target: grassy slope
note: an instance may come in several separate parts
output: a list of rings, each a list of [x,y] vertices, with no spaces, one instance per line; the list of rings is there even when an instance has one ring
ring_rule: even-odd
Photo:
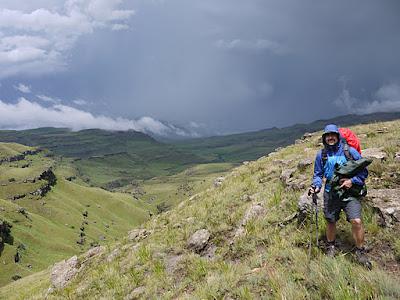
[[[313,248],[310,262],[308,255],[309,223],[298,227],[295,221],[283,227],[277,226],[279,222],[296,211],[299,192],[286,192],[278,178],[283,166],[273,161],[277,159],[293,160],[288,167],[295,167],[298,160],[305,157],[314,158],[316,151],[316,137],[309,142],[290,146],[269,157],[263,157],[252,163],[233,170],[221,187],[209,189],[191,201],[187,200],[176,208],[147,222],[143,227],[154,231],[151,236],[135,245],[125,240],[114,246],[120,248],[119,256],[109,263],[105,259],[105,255],[95,258],[85,270],[65,289],[54,294],[50,298],[82,298],[86,299],[103,298],[122,299],[137,287],[145,287],[143,298],[155,298],[220,299],[226,297],[242,299],[267,298],[292,299],[356,299],[379,298],[400,299],[400,289],[397,278],[384,269],[393,262],[398,250],[389,247],[380,252],[382,242],[393,246],[400,237],[399,229],[384,229],[377,226],[377,216],[365,203],[363,210],[367,241],[374,250],[370,254],[374,261],[374,270],[368,271],[353,262],[351,254],[346,251],[334,259],[327,258],[320,249]],[[364,133],[368,135],[361,140],[365,148],[380,145],[390,156],[384,163],[374,162],[370,169],[371,178],[379,176],[385,180],[378,185],[398,187],[399,183],[385,173],[398,172],[400,166],[393,159],[394,152],[399,150],[400,121],[389,123],[357,126],[353,129],[359,134]],[[49,284],[47,272],[23,279],[1,289],[0,296],[9,299],[42,299]],[[197,229],[206,228],[211,232],[211,242],[217,247],[215,259],[211,260],[193,253],[185,247],[188,239]],[[243,236],[230,245],[231,238],[251,203],[240,200],[244,194],[254,195],[254,203],[260,202],[267,210],[266,216],[247,223]],[[339,236],[343,244],[352,245],[349,225],[342,219],[338,228]],[[375,130],[383,126],[388,127],[389,133],[375,135]],[[320,236],[324,236],[325,224],[320,215]],[[379,187],[374,180],[368,179],[369,188]],[[179,259],[172,271],[168,264],[178,257]],[[311,177],[312,169],[308,168],[305,172]]]
[[[98,188],[93,188],[82,186],[64,179],[65,175],[69,174],[66,168],[55,169],[57,183],[45,197],[33,196],[28,193],[43,185],[44,179],[33,183],[28,182],[24,183],[25,179],[33,178],[55,163],[52,159],[46,157],[42,153],[35,155],[28,155],[24,161],[0,164],[0,181],[2,185],[0,191],[0,217],[13,225],[11,233],[15,240],[12,245],[6,244],[0,258],[2,265],[0,275],[0,286],[11,281],[11,277],[17,274],[23,276],[36,272],[63,258],[87,249],[92,242],[108,243],[125,235],[127,231],[141,223],[147,219],[149,206],[139,201],[135,200],[127,194],[111,193]],[[85,225],[86,242],[83,247],[76,243],[79,237],[79,232],[83,219],[82,212],[88,211],[87,225]],[[22,257],[21,263],[14,264],[14,256],[20,243],[24,245],[26,249],[21,251]],[[0,144],[1,149],[10,148],[18,152],[27,150],[20,145]],[[6,200],[17,194],[28,194],[26,197],[14,201]],[[22,207],[28,211],[28,218],[17,211]],[[22,168],[20,167],[29,163],[28,167]],[[104,237],[105,241],[100,241],[100,236]],[[9,182],[9,178],[14,178],[15,181]],[[32,268],[27,267],[32,264]]]

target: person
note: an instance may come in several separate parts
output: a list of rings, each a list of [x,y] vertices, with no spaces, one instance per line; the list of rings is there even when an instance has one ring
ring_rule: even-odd
[[[357,150],[347,145],[342,139],[337,126],[333,124],[330,124],[325,127],[322,137],[324,148],[317,153],[315,161],[314,170],[313,182],[310,189],[310,193],[319,193],[322,187],[324,177],[326,180],[323,197],[324,201],[324,213],[327,224],[326,231],[327,245],[326,252],[328,256],[335,257],[336,247],[335,243],[336,235],[336,223],[339,219],[341,210],[345,212],[347,219],[352,225],[352,234],[355,242],[356,250],[355,252],[357,261],[366,267],[371,268],[371,264],[365,252],[364,241],[364,230],[361,217],[361,208],[360,197],[355,196],[348,193],[337,193],[338,189],[349,191],[352,187],[359,188],[363,186],[368,175],[368,170],[364,168],[352,178],[343,178],[340,180],[339,187],[333,187],[330,181],[334,175],[335,167],[340,166],[350,160],[358,160],[362,158]]]

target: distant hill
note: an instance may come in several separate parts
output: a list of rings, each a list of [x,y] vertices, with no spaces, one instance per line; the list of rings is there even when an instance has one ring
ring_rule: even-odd
[[[367,115],[348,115],[326,120],[320,120],[307,124],[296,124],[288,127],[267,129],[254,132],[177,141],[161,142],[143,133],[132,131],[109,131],[97,129],[83,130],[74,132],[68,129],[56,128],[43,128],[19,131],[0,131],[0,141],[7,142],[14,142],[31,146],[38,146],[48,149],[57,155],[71,159],[73,164],[76,168],[79,176],[91,185],[98,186],[111,190],[125,186],[136,180],[147,180],[153,178],[174,175],[198,164],[213,163],[230,163],[237,164],[247,160],[254,160],[276,149],[290,144],[301,137],[305,132],[321,130],[328,123],[335,123],[342,126],[400,119],[400,113],[376,113]]]
[[[15,131],[0,131],[0,141],[7,142],[14,142],[31,146],[38,146],[48,149],[57,155],[71,159],[73,164],[77,169],[80,176],[89,184],[110,189],[128,184],[133,180],[149,179],[155,177],[175,174],[193,165],[207,161],[191,152],[179,149],[173,145],[168,145],[157,141],[146,134],[134,131],[109,131],[97,129],[82,130],[74,132],[68,129],[52,128],[40,128],[31,130]]]
[[[377,113],[362,115],[346,115],[324,120],[318,120],[308,124],[296,124],[291,126],[280,128],[275,127],[258,131],[222,136],[218,136],[207,138],[202,138],[182,141],[173,143],[180,149],[189,151],[207,160],[218,162],[225,162],[238,163],[247,160],[254,160],[270,152],[279,147],[283,147],[293,143],[298,139],[306,132],[312,132],[322,130],[325,125],[332,123],[342,127],[353,125],[387,121],[400,119],[400,111],[393,113]]]

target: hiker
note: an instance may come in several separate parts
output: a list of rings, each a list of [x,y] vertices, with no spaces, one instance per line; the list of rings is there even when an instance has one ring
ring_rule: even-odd
[[[364,242],[364,230],[361,218],[361,212],[360,195],[350,195],[345,191],[350,191],[352,188],[360,190],[364,185],[365,180],[368,175],[368,171],[365,167],[354,176],[350,178],[341,178],[340,183],[333,187],[331,183],[335,171],[338,167],[350,160],[358,161],[361,157],[360,153],[354,148],[349,146],[341,136],[338,128],[335,124],[330,124],[325,127],[322,137],[324,148],[318,152],[315,160],[313,182],[309,193],[319,193],[322,187],[323,178],[326,178],[324,194],[324,213],[327,224],[326,232],[327,244],[326,252],[328,256],[334,257],[335,253],[336,223],[339,219],[342,208],[346,215],[347,219],[352,225],[352,233],[356,247],[356,258],[359,263],[369,268],[371,264],[365,253]]]

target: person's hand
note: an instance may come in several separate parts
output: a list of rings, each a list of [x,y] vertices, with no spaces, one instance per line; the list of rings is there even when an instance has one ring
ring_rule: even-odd
[[[314,194],[318,194],[320,192],[320,188],[319,187],[311,186],[310,187],[308,191],[308,195]]]
[[[351,188],[353,184],[351,180],[352,179],[349,179],[345,178],[347,179],[343,179],[339,182],[341,183],[340,188],[344,188],[347,189]]]

